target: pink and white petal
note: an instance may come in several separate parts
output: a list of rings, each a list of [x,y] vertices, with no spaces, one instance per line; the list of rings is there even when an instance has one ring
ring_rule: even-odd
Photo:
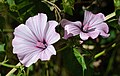
[[[29,46],[25,44],[21,44],[19,45],[15,45],[17,46],[13,47],[13,53],[16,54],[22,54],[34,52],[37,51],[34,49],[39,49],[37,50],[41,49],[33,46]]]
[[[102,30],[101,29],[100,34],[101,36],[106,38],[110,36],[110,34],[108,34]]]
[[[91,20],[93,19],[95,15],[93,13],[86,10],[85,9],[84,16],[83,26],[88,25],[89,25]]]
[[[97,38],[99,36],[100,32],[97,30],[90,32],[87,34],[93,39]]]
[[[28,27],[29,26],[27,26],[23,24],[19,25],[19,26],[15,28],[14,35],[21,38],[26,39],[24,40],[29,41],[33,43],[37,41],[36,37],[34,35]]]
[[[27,53],[23,54],[25,53],[21,54],[22,53],[18,54],[17,53],[18,58],[23,65],[27,67],[28,67],[34,63],[37,62],[38,58],[39,60],[40,52],[42,51],[38,50],[34,51],[36,52]]]
[[[80,32],[81,31],[80,28],[75,25],[70,24],[66,25],[64,29],[67,33],[64,34],[67,34],[63,36],[65,36],[70,35],[69,38],[71,35],[70,34],[72,34],[72,36],[74,36],[78,35]]]
[[[87,40],[89,37],[88,33],[80,32],[80,38],[83,40]]]
[[[61,22],[60,22],[62,27],[64,27],[64,39],[66,39],[73,36],[78,35],[80,32],[80,28],[82,27],[82,23],[79,21],[74,22],[64,19],[62,19]]]
[[[15,47],[16,47],[16,45],[20,46],[18,45],[23,44],[30,46],[36,46],[36,44],[32,42],[26,40],[22,38],[15,36],[13,40],[12,41],[12,46]]]
[[[89,26],[90,24],[90,26],[94,26],[101,23],[105,21],[105,16],[101,13],[97,13],[99,14],[95,14],[95,15],[90,22]]]
[[[96,28],[98,30],[102,30],[106,33],[107,33],[109,32],[109,28],[107,24],[104,22],[101,23],[96,25],[91,28]]]
[[[101,13],[95,14],[91,13],[93,12],[85,11],[84,17],[83,26],[87,25],[92,26],[93,26],[102,22],[105,20],[105,16]]]
[[[64,27],[66,26],[64,25],[71,24],[71,21],[70,21],[66,19],[62,19],[60,22],[61,26]]]
[[[68,34],[66,29],[65,31],[64,29],[64,39],[68,39],[68,38],[73,36],[73,34],[71,33]]]
[[[45,30],[47,22],[47,15],[42,13],[38,13],[38,15],[31,17],[26,21],[26,24],[31,30],[34,34],[38,40],[42,42],[43,40],[44,35],[46,31]]]
[[[50,59],[52,55],[56,55],[56,51],[54,47],[52,46],[54,45],[48,45],[46,49],[42,51],[41,50],[40,57],[41,61],[43,61],[50,60]]]
[[[62,27],[64,27],[69,24],[74,25],[81,28],[82,24],[80,21],[73,22],[66,19],[62,19],[60,22]]]
[[[47,44],[52,44],[56,42],[60,39],[60,37],[59,32],[58,34],[55,30],[55,28],[58,24],[58,22],[54,21],[48,21],[47,25],[48,27],[49,28],[45,31],[47,31],[44,38]]]
[[[36,47],[36,46],[37,45],[31,42],[27,41],[26,40],[19,37],[16,37],[16,35],[12,42],[13,48],[13,53],[17,54],[21,54],[30,53],[36,51],[35,49],[39,49],[37,50],[41,49]]]
[[[38,49],[39,50],[41,48],[37,48],[35,44],[29,42],[24,40],[24,39],[19,38],[15,37],[17,39],[13,39],[13,43],[12,41],[13,47],[13,53],[18,54],[18,53],[21,54],[19,53],[23,54],[33,52],[37,50]],[[19,40],[18,41],[18,39],[19,39]]]

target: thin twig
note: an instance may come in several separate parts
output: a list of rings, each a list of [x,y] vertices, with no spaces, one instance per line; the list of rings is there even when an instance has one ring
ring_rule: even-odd
[[[61,11],[59,7],[53,3],[49,1],[45,0],[44,0],[41,2],[47,3],[53,6],[55,10],[55,16],[57,21],[60,21],[61,20],[61,16],[60,15]]]
[[[15,30],[11,29],[3,29],[3,31],[0,30],[0,32],[6,32],[11,33]]]
[[[99,53],[94,56],[95,59],[99,57],[104,54],[105,54],[105,50],[103,50],[103,51]]]
[[[5,62],[0,62],[0,65],[5,66],[11,68],[18,68],[20,67],[16,66],[4,63],[7,61],[3,61]]]
[[[113,13],[110,14],[105,17],[105,21],[115,16],[116,15],[114,11]]]
[[[49,76],[49,71],[48,66],[48,62],[45,63],[46,72],[46,76]]]
[[[58,50],[57,52],[59,52],[69,47],[69,45],[66,45],[66,46]]]
[[[10,72],[5,75],[8,76],[9,76],[14,73],[17,69],[15,68],[13,68]],[[20,61],[16,66],[21,66],[21,65]]]
[[[103,50],[103,51],[99,53],[94,56],[95,59],[105,54],[107,50],[111,50],[110,49],[107,49]],[[116,45],[116,43],[115,43],[111,45],[110,48],[114,48]]]
[[[44,2],[46,2],[55,7],[55,9],[56,7],[58,11],[61,12],[61,10],[53,3],[49,1],[45,0],[41,1]]]

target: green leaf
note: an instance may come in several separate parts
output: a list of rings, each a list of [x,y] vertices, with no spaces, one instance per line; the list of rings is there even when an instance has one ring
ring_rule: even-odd
[[[4,52],[5,51],[4,48],[5,44],[0,44],[0,52]]]
[[[83,71],[83,76],[84,74],[84,70],[87,69],[84,58],[80,53],[79,51],[78,53],[78,49],[74,48],[73,47],[74,54],[79,63],[80,64],[81,64]]]
[[[31,71],[35,70],[33,68],[33,65],[32,65],[27,68]]]
[[[10,10],[14,12],[17,12],[17,7],[14,0],[7,0],[7,2],[9,5]]]
[[[32,4],[32,2],[24,1],[22,2],[18,4],[17,3],[18,10],[22,9],[26,7],[27,9],[27,5],[28,6]]]
[[[116,8],[116,9],[120,9],[120,0],[114,0],[114,4]]]
[[[73,15],[73,11],[74,7],[73,6],[75,1],[73,0],[62,0],[63,10],[64,12],[70,15]]]
[[[7,0],[7,2],[10,6],[15,5],[15,1],[13,0]]]
[[[119,18],[120,14],[120,9],[118,9],[114,12],[116,13],[116,17]]]
[[[117,34],[116,33],[114,30],[110,30],[110,36],[105,40],[111,42],[115,39],[116,39]]]
[[[108,25],[118,30],[120,30],[120,25],[118,24],[118,20],[115,19],[113,20],[108,21]]]
[[[71,7],[66,5],[63,6],[64,9],[63,9],[65,13],[70,14],[68,15],[73,15],[73,12]]]

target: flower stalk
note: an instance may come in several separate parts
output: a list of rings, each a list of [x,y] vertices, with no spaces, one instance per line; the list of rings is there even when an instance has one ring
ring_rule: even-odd
[[[15,72],[21,65],[20,61],[16,66],[14,66],[12,70],[5,75],[8,76],[9,76]]]
[[[105,17],[105,21],[115,16],[116,15],[114,11],[113,13],[110,14]]]

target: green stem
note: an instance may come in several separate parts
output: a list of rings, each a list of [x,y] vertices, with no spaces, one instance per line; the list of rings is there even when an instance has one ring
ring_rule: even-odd
[[[46,76],[49,76],[48,64],[48,62],[45,63],[46,72]]]
[[[19,66],[17,66],[6,64],[2,62],[0,62],[0,65],[12,68],[19,68]]]
[[[0,30],[0,32],[13,32],[15,30],[11,29],[3,29],[3,31]]]
[[[112,53],[111,57],[108,63],[107,69],[104,75],[105,76],[107,76],[109,71],[110,71],[114,61],[116,51],[115,49]]]
[[[18,69],[16,68],[14,68],[6,74],[6,76],[10,76],[12,74]],[[20,65],[21,67],[21,63],[19,63],[15,66],[19,68]]]
[[[105,54],[106,52],[106,51],[110,50],[110,49],[115,47],[116,45],[116,43],[113,43],[110,47],[109,49],[106,49],[99,53],[94,56],[95,59]]]
[[[49,1],[45,0],[44,0],[41,2],[47,3],[53,6],[55,10],[55,12],[56,20],[60,21],[61,19],[60,13],[61,11],[59,7],[53,3]]]
[[[57,20],[60,21],[61,19],[61,17],[59,12],[55,7],[56,11],[56,15],[57,14],[59,19]]]
[[[23,20],[18,10],[17,9],[17,13],[21,22],[23,23]]]
[[[58,8],[60,7],[58,7],[53,3],[49,1],[45,0],[41,1],[44,2],[48,3],[53,6],[60,12],[62,11]]]
[[[29,68],[27,68],[27,74],[26,72],[27,76],[29,76]]]
[[[68,45],[58,50],[57,52],[59,52],[67,48],[68,47],[70,46]]]
[[[116,15],[114,11],[113,13],[110,14],[105,17],[105,21],[115,16]]]
[[[103,51],[99,53],[94,56],[95,59],[99,57],[104,54],[105,54],[105,50],[103,50]]]

